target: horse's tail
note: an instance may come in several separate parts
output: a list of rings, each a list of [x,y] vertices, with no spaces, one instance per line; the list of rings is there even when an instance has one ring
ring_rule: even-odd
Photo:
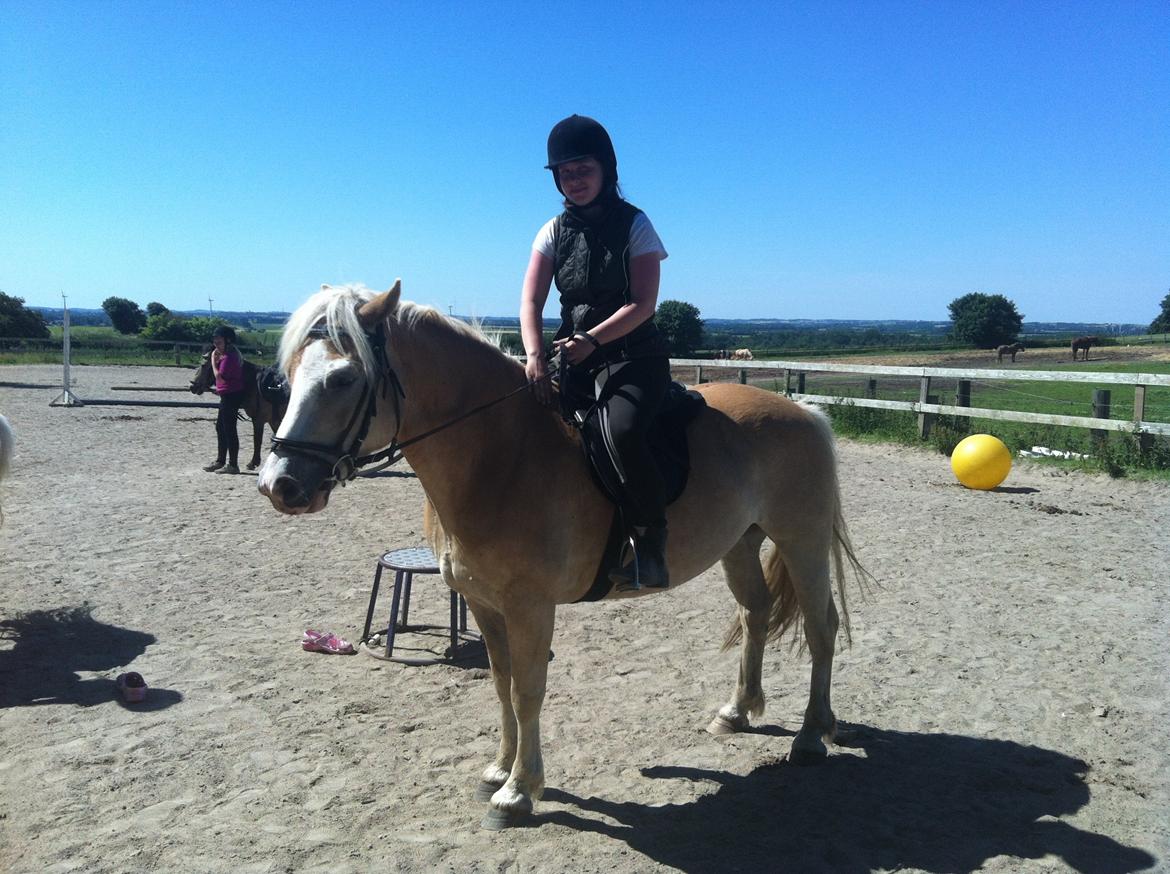
[[[8,472],[14,448],[15,440],[11,429],[7,421],[4,416],[0,415],[0,479],[4,478]],[[0,521],[2,521],[2,513],[0,513]]]
[[[840,622],[848,643],[852,643],[846,586],[849,568],[863,594],[867,592],[874,579],[861,563],[855,552],[844,517],[836,468],[835,439],[829,419],[821,409],[801,403],[813,416],[820,438],[826,442],[832,451],[831,486],[833,498],[833,516],[830,549],[838,599],[840,603]],[[791,575],[779,550],[773,545],[763,562],[764,579],[772,596],[772,605],[768,617],[766,641],[780,640],[789,630],[793,629],[792,643],[803,649],[804,643],[800,625],[793,626],[801,613]],[[721,648],[726,651],[742,640],[742,624],[737,617],[732,621]]]
[[[14,437],[7,420],[0,414],[0,478],[3,478],[8,472],[14,447]]]

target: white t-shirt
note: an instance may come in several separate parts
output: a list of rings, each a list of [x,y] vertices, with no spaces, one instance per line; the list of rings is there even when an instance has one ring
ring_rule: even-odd
[[[660,261],[666,259],[668,254],[648,217],[640,211],[632,222],[629,241],[629,255],[630,259],[646,254],[657,253]],[[555,261],[554,238],[554,226],[556,221],[555,217],[542,226],[535,238],[532,248],[550,259]]]

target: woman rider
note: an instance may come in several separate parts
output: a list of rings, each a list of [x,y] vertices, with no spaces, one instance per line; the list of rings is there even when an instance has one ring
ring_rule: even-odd
[[[668,256],[647,216],[623,198],[618,185],[617,161],[611,139],[601,124],[591,118],[574,114],[554,125],[547,142],[548,164],[565,210],[542,227],[535,239],[523,286],[520,317],[528,380],[541,403],[553,403],[543,346],[542,313],[553,279],[560,294],[561,320],[553,345],[572,366],[569,386],[561,385],[561,391],[605,402],[604,424],[622,465],[626,492],[622,507],[628,525],[634,527],[639,571],[635,576],[632,562],[609,573],[619,591],[645,587],[665,588],[670,584],[665,561],[666,529],[664,484],[646,442],[646,435],[670,384],[669,359],[653,318],[659,290],[660,262]]]

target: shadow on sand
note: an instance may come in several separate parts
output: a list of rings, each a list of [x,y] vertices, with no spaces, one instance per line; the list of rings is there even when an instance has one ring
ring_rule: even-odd
[[[690,768],[658,767],[642,771],[648,778],[711,782],[719,788],[689,803],[658,806],[581,797],[550,787],[544,801],[577,809],[537,811],[528,827],[551,823],[609,836],[654,861],[686,872],[777,871],[855,873],[910,868],[949,874],[976,871],[988,860],[1002,855],[1023,860],[1057,856],[1071,869],[1088,874],[1121,874],[1151,868],[1158,862],[1150,853],[1058,820],[1081,809],[1090,799],[1086,763],[1054,751],[1009,742],[945,734],[921,734],[850,725],[851,738],[844,743],[859,754],[837,753],[820,766],[802,768],[780,761],[760,766],[745,776]]]
[[[121,703],[114,680],[107,678],[80,679],[77,672],[109,671],[129,664],[157,639],[151,634],[110,625],[96,620],[89,604],[80,606],[28,612],[11,619],[0,620],[0,641],[13,642],[12,647],[0,650],[0,707],[60,704],[87,706],[114,701]],[[136,710],[159,710],[183,700],[179,692],[151,687],[144,702],[126,706]]]

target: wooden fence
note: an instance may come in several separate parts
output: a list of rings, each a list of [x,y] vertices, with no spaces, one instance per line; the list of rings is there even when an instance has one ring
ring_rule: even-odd
[[[746,383],[748,371],[777,371],[783,373],[784,393],[792,398],[820,404],[843,405],[908,411],[919,415],[919,434],[926,436],[934,417],[940,414],[1084,428],[1096,431],[1121,431],[1146,436],[1170,436],[1170,423],[1146,421],[1146,394],[1148,386],[1170,387],[1170,375],[1146,373],[1121,373],[916,367],[827,363],[800,361],[755,361],[748,367],[737,361],[673,359],[672,366],[695,366],[695,384],[703,382],[703,369],[720,368],[737,370],[740,383]],[[1109,418],[1111,402],[1109,389],[1095,389],[1093,397],[1094,416],[1071,416],[970,407],[971,383],[976,380],[985,381],[1003,380],[1043,382],[1067,382],[1134,387],[1134,408],[1132,420]],[[824,395],[804,393],[806,373],[841,373],[869,376],[865,397]],[[876,397],[876,377],[916,378],[919,382],[918,401],[881,400]],[[941,404],[937,395],[931,394],[932,383],[951,379],[956,380],[956,404]]]

